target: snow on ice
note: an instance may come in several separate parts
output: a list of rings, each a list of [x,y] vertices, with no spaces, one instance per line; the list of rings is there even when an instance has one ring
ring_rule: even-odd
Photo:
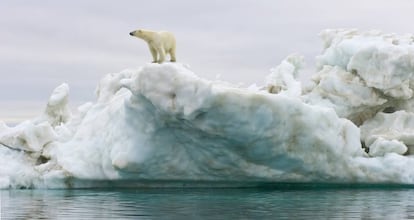
[[[133,185],[150,187],[179,181],[214,184],[243,184],[289,182],[364,183],[385,183],[414,184],[414,100],[413,96],[414,52],[414,35],[383,34],[377,31],[361,32],[354,30],[325,30],[321,34],[325,49],[317,59],[317,72],[312,78],[312,85],[304,90],[297,77],[303,64],[303,57],[299,55],[290,55],[277,67],[271,70],[265,85],[242,88],[227,83],[200,78],[185,65],[177,63],[147,64],[138,69],[107,75],[98,83],[96,102],[86,103],[73,112],[68,109],[69,86],[64,83],[54,90],[42,115],[12,127],[0,122],[0,188],[48,188],[95,187],[105,183],[128,183]]]

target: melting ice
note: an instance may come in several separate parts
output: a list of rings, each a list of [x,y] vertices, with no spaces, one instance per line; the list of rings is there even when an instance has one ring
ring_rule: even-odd
[[[414,184],[414,100],[413,96],[414,52],[414,35],[383,34],[377,31],[361,32],[354,30],[326,30],[321,33],[324,46],[322,54],[317,57],[317,71],[309,87],[303,88],[297,78],[304,60],[300,55],[290,55],[278,66],[272,69],[265,85],[243,88],[226,83],[202,79],[184,65],[178,63],[148,64],[140,68],[107,75],[99,82],[96,92],[98,100],[79,106],[76,112],[70,112],[68,105],[69,86],[64,83],[54,90],[42,115],[12,127],[0,122],[0,188],[44,188],[93,187],[108,181],[113,183],[125,181],[143,186],[179,181],[218,183],[293,182],[358,183],[391,183]]]

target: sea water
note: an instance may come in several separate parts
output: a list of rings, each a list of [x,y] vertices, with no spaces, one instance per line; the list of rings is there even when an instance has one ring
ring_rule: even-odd
[[[367,219],[401,219],[414,218],[414,188],[404,187],[371,186],[355,187],[346,187],[340,186],[330,187],[314,185],[298,185],[291,187],[282,186],[259,188],[221,189],[192,189],[186,188],[164,189],[94,189],[72,190],[1,190],[1,219],[157,219],[348,219],[352,218]]]

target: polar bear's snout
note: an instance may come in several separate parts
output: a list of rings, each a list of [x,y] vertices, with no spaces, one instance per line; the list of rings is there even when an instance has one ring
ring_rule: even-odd
[[[128,34],[132,36],[133,36],[135,31],[133,31]]]

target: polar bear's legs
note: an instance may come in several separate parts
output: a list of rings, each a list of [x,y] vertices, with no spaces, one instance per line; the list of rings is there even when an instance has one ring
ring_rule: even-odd
[[[176,62],[175,49],[175,47],[172,48],[167,51],[162,47],[157,48],[149,45],[149,47],[151,54],[153,58],[153,63],[163,63],[165,60],[166,53],[170,55],[170,61],[172,62]]]
[[[165,60],[165,52],[164,48],[160,47],[162,48],[158,48],[157,50],[159,55],[158,63],[163,63]]]
[[[171,63],[172,62],[176,62],[175,49],[175,47],[174,47],[169,50],[170,58]]]
[[[150,51],[152,55],[153,59],[152,63],[153,61],[153,63],[157,62],[157,50],[153,47],[150,46],[149,49],[150,47]]]

